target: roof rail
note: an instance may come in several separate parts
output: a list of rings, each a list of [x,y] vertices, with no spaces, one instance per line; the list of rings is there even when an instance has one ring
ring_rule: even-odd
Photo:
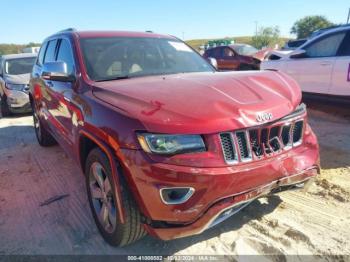
[[[78,31],[74,28],[66,28],[68,29],[61,30],[56,33],[72,32]]]

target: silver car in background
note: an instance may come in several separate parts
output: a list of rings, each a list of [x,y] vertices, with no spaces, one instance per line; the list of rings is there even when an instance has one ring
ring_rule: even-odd
[[[22,53],[24,54],[20,54],[4,55],[0,57],[0,99],[1,113],[3,117],[11,114],[12,113],[20,113],[31,112],[31,109],[28,95],[30,74],[33,66],[36,60],[37,54]]]

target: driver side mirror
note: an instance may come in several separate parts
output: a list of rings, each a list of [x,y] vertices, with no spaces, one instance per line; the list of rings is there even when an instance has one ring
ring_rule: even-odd
[[[208,57],[208,60],[211,65],[216,69],[218,69],[217,59],[216,61],[216,59],[212,57]]]
[[[306,58],[307,56],[306,50],[302,49],[298,49],[293,51],[292,52],[290,56],[290,58],[294,59],[301,58]]]
[[[76,81],[74,76],[69,74],[67,69],[67,65],[65,62],[57,61],[55,62],[50,62],[44,63],[42,70],[41,77],[46,80],[58,81],[65,82],[72,82]]]

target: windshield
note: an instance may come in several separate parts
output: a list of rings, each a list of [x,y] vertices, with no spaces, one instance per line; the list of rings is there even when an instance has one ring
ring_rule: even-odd
[[[141,76],[171,74],[190,72],[214,72],[213,67],[197,53],[182,42],[170,39],[156,38],[114,37],[107,37],[105,38],[89,38],[81,39],[81,44],[84,61],[90,79],[97,81],[103,81],[122,78]]]
[[[35,63],[36,57],[29,57],[27,58],[20,58],[10,59],[5,61],[5,74],[14,75],[26,74],[31,73],[34,63]]]
[[[239,45],[235,46],[232,46],[232,47],[239,55],[243,55],[248,56],[252,55],[258,52],[258,49],[257,49],[252,46],[248,45]]]

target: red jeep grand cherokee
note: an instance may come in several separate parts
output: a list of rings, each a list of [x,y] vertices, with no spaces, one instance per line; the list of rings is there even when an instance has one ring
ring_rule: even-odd
[[[33,109],[35,132],[40,145],[49,146],[57,141],[80,165],[85,175],[88,196],[94,218],[101,233],[108,243],[121,246],[132,243],[148,233],[165,240],[198,234],[228,218],[258,197],[281,190],[300,186],[318,173],[319,167],[318,141],[307,122],[305,105],[300,104],[301,92],[295,81],[280,72],[231,72],[219,73],[198,54],[175,37],[150,33],[118,32],[78,32],[71,29],[57,33],[44,41],[32,73],[30,98]]]

